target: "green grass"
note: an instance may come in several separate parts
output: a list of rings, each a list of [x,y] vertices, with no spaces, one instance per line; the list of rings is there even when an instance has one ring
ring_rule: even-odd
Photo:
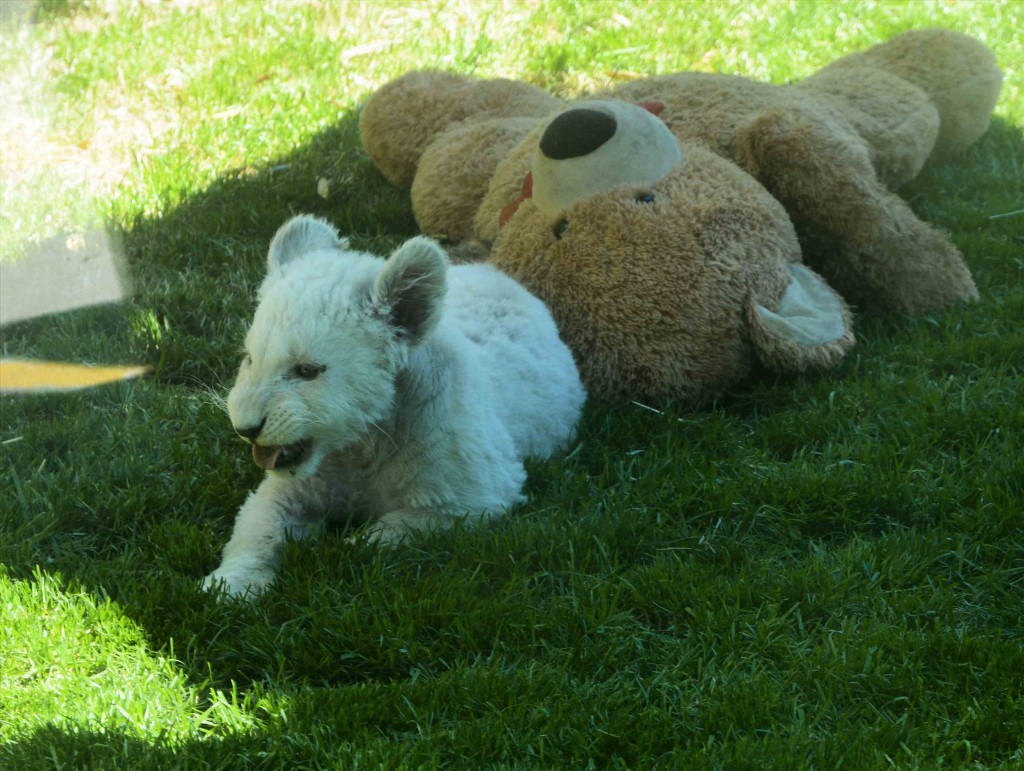
[[[0,39],[0,83],[21,87],[22,108],[4,110],[3,201],[0,260],[105,224],[122,244],[134,291],[124,302],[5,326],[0,334],[3,355],[153,365],[155,377],[83,393],[0,399],[0,614],[0,768],[885,768],[1024,768],[1024,378],[1024,72],[1024,10],[1017,2],[507,3],[354,4],[252,1],[203,3],[47,2],[28,26],[6,18]],[[732,72],[782,83],[910,27],[950,26],[985,38],[1008,75],[992,128],[963,159],[929,170],[902,192],[922,217],[950,231],[978,280],[982,301],[930,318],[857,316],[859,344],[838,372],[804,379],[755,378],[706,411],[590,403],[573,454],[531,467],[530,502],[499,524],[431,535],[386,556],[334,534],[287,548],[276,588],[254,605],[222,605],[198,591],[198,579],[215,566],[238,506],[259,478],[213,397],[229,386],[269,238],[290,213],[306,211],[332,218],[360,249],[387,250],[416,231],[406,195],[386,185],[358,147],[358,105],[376,86],[411,68],[428,66],[524,79],[568,96],[629,76],[685,69]],[[320,177],[331,182],[327,200],[316,195]]]

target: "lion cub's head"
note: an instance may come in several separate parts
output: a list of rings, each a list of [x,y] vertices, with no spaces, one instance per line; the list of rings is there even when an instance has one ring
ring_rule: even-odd
[[[447,258],[435,242],[421,237],[406,242],[389,259],[347,250],[348,243],[328,224],[312,217],[299,215],[282,226],[270,244],[267,275],[259,291],[259,303],[245,341],[245,355],[226,404],[235,431],[252,443],[253,461],[269,472],[289,471],[304,477],[314,474],[327,453],[349,447],[392,410],[396,373],[406,365],[410,352],[430,334],[439,320],[446,283]]]

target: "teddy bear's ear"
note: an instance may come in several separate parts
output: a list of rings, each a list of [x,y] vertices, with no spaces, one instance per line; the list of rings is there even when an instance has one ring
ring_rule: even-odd
[[[415,342],[421,339],[435,327],[441,315],[443,299],[446,291],[447,257],[435,240],[424,237],[415,237],[406,242],[392,254],[374,285],[372,301],[377,309],[385,315],[400,335]]]
[[[788,264],[791,281],[774,311],[751,297],[748,302],[747,319],[751,338],[759,359],[767,366],[775,370],[801,372],[806,370],[827,368],[837,363],[854,343],[850,312],[843,300],[815,273],[802,264]]]
[[[279,228],[271,242],[268,254],[268,272],[272,272],[298,257],[314,251],[346,249],[349,244],[347,239],[340,237],[334,227],[325,221],[309,215],[299,215],[291,219]]]

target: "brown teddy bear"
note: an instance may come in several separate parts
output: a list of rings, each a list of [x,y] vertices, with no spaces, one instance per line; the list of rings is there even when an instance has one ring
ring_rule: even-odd
[[[908,32],[866,51],[844,57],[802,82],[779,87],[727,75],[685,73],[641,79],[569,104],[529,85],[509,80],[478,80],[435,71],[410,72],[373,93],[361,114],[360,132],[366,151],[389,180],[411,190],[414,213],[424,232],[482,244],[491,262],[523,283],[550,307],[593,396],[698,403],[712,399],[746,375],[757,361],[781,372],[833,366],[854,342],[846,299],[866,307],[923,314],[978,297],[973,280],[958,251],[943,233],[921,222],[892,189],[915,177],[927,161],[961,152],[985,131],[1001,85],[1001,74],[986,46],[957,32],[935,29]],[[811,268],[801,264],[801,240]]]

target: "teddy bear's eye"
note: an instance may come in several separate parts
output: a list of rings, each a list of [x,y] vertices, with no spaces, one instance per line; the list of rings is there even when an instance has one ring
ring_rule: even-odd
[[[326,368],[324,364],[308,363],[303,362],[295,365],[292,369],[292,373],[296,376],[304,380],[312,380],[319,376]]]
[[[647,193],[638,195],[635,200],[639,203],[648,204],[654,203],[656,197],[651,193]]]
[[[566,219],[562,219],[554,226],[553,230],[553,234],[556,239],[561,239],[566,232],[568,228],[569,224]]]

